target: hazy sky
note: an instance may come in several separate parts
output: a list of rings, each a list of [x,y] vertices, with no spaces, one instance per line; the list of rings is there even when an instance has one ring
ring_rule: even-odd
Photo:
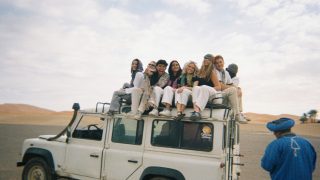
[[[320,0],[312,0],[207,0],[97,0],[0,0],[0,103],[25,103],[58,111],[71,110],[73,102],[79,102],[82,108],[94,108],[97,101],[110,102],[113,91],[120,88],[123,83],[130,81],[130,65],[133,58],[140,58],[145,66],[151,60],[165,59],[169,62],[173,59],[178,59],[181,65],[190,60],[195,60],[200,66],[205,53],[222,54],[227,64],[236,63],[239,67],[240,84],[244,92],[244,112],[275,114],[287,113],[299,115],[311,109],[320,109]]]

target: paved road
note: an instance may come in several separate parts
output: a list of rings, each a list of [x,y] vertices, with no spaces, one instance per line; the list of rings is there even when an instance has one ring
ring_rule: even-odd
[[[17,168],[16,163],[19,159],[19,154],[21,150],[22,143],[25,138],[29,138],[36,137],[42,134],[56,134],[64,128],[60,126],[46,126],[12,125],[0,125],[0,180],[12,180],[21,179],[22,168]],[[241,153],[245,156],[241,161],[246,164],[242,169],[241,180],[266,180],[270,179],[268,174],[260,168],[260,160],[265,148],[268,143],[272,141],[273,137],[272,135],[264,133],[257,133],[241,131]],[[316,138],[308,137],[316,149],[318,155],[317,168],[313,175],[314,180],[320,179],[320,138]]]

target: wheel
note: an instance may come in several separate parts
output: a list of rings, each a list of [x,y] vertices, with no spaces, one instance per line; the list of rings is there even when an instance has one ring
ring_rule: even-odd
[[[55,178],[54,174],[51,173],[51,169],[47,163],[44,159],[38,157],[34,157],[27,162],[23,170],[22,175],[22,180],[54,180]]]

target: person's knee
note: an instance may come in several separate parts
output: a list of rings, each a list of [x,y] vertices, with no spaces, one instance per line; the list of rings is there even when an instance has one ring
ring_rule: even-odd
[[[141,88],[133,88],[132,93],[133,94],[142,94],[143,92]]]

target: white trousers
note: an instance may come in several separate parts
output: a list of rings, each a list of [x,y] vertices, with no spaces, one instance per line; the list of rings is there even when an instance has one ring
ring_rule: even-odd
[[[160,101],[164,104],[166,103],[171,105],[172,107],[172,105],[174,94],[176,90],[177,89],[174,89],[170,86],[168,86],[164,88],[163,93],[162,101]]]
[[[182,89],[184,90],[180,93],[179,94],[176,90],[175,95],[175,103],[184,104],[182,105],[187,105],[187,104],[189,97],[192,93],[192,91],[188,89]]]
[[[164,91],[161,87],[157,86],[155,86],[154,88],[153,86],[152,97],[155,97],[151,99],[150,98],[150,102],[157,108],[159,105],[161,97],[162,96]]]
[[[230,87],[222,91],[223,93],[223,97],[228,100],[228,103],[230,104],[232,111],[233,109],[234,114],[238,114],[240,113],[239,104],[238,96],[237,92],[237,88],[235,87]]]
[[[137,113],[141,98],[142,94],[143,94],[143,90],[140,88],[133,88],[131,94],[131,100],[132,102],[131,107],[131,111],[134,115],[135,114]]]
[[[197,86],[193,87],[192,94],[192,98],[193,104],[199,107],[201,111],[203,111],[208,101],[210,96],[212,96],[218,92],[212,87],[205,85],[201,85],[203,86]]]

